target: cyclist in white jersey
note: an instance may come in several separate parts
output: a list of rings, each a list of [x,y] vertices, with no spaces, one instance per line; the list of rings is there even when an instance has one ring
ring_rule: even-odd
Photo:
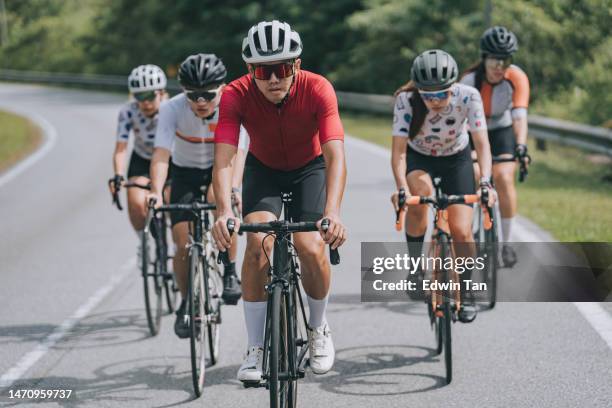
[[[153,151],[160,104],[168,96],[165,90],[167,79],[162,69],[154,65],[142,65],[133,69],[128,78],[128,88],[135,100],[129,102],[122,107],[119,113],[116,136],[116,144],[113,156],[114,177],[110,186],[112,195],[124,183],[125,166],[129,139],[133,135],[133,150],[130,157],[127,175],[129,181],[145,185],[150,182],[149,167]],[[147,210],[145,200],[146,192],[140,189],[132,188],[127,191],[128,214],[133,227],[138,234],[143,230]]]
[[[197,54],[189,57],[181,64],[179,71],[179,80],[184,92],[163,103],[160,112],[151,167],[152,190],[147,199],[153,197],[161,204],[161,191],[167,177],[170,157],[172,155],[173,172],[172,177],[170,203],[188,203],[200,196],[202,186],[209,186],[211,182],[214,153],[214,133],[219,115],[218,106],[227,73],[222,61],[213,54]],[[178,285],[183,299],[176,313],[175,332],[179,338],[189,338],[189,326],[184,320],[187,286],[189,222],[195,220],[190,212],[171,212],[171,221],[174,241],[178,247],[173,261]],[[230,253],[230,265],[225,268],[223,298],[226,304],[236,304],[241,296],[241,290],[235,270],[236,241]],[[247,137],[244,129],[241,134],[241,153],[237,156],[232,186],[235,199],[239,204],[241,200],[240,189],[244,165]],[[214,202],[213,190],[209,188],[207,194],[207,202]]]
[[[491,154],[487,136],[486,120],[479,92],[472,87],[457,83],[458,67],[452,56],[441,50],[427,50],[415,59],[411,72],[412,80],[397,91],[393,122],[392,168],[398,190],[404,189],[407,195],[432,196],[433,192],[432,178],[440,176],[442,192],[449,195],[476,194],[468,131],[471,131],[482,174],[478,195],[484,187],[490,191],[489,206],[494,204],[496,195],[491,186]],[[448,223],[453,242],[463,244],[455,246],[456,257],[473,257],[476,253],[471,229],[473,212],[472,205],[455,204],[448,207]],[[407,210],[406,223],[406,238],[413,257],[419,257],[427,225],[427,206],[413,206]],[[463,322],[472,322],[477,314],[472,296],[464,296],[458,318]],[[398,210],[398,192],[394,192],[391,198],[394,208]],[[469,279],[470,271],[462,273],[462,279]]]

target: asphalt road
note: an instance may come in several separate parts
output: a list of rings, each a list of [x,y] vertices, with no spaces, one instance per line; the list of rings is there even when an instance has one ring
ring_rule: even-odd
[[[204,396],[193,401],[187,341],[178,340],[172,332],[173,316],[164,317],[159,337],[149,337],[144,311],[141,279],[134,263],[137,241],[125,215],[111,206],[105,181],[110,177],[116,115],[125,99],[122,95],[0,83],[0,107],[33,113],[45,118],[56,131],[58,140],[48,154],[34,165],[0,187],[1,233],[0,247],[0,376],[15,380],[9,388],[0,389],[0,405],[35,405],[9,398],[10,389],[73,389],[72,398],[45,402],[45,406],[137,407],[201,406],[265,407],[268,396],[264,390],[243,389],[235,377],[246,343],[242,307],[225,306],[220,363],[208,369]],[[350,239],[341,251],[342,264],[335,268],[328,315],[337,351],[335,368],[323,377],[308,373],[299,390],[299,406],[304,407],[607,407],[612,406],[612,350],[571,303],[501,303],[492,311],[483,311],[472,325],[453,325],[455,375],[451,385],[444,385],[444,362],[433,354],[434,341],[422,303],[360,303],[360,241],[401,241],[393,228],[388,196],[393,187],[386,154],[359,141],[347,140],[349,175],[342,216],[350,230]],[[520,223],[523,237],[547,237],[527,222]]]

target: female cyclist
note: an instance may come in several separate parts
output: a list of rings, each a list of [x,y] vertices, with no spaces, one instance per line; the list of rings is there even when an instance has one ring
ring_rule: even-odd
[[[130,134],[134,134],[134,142],[127,172],[127,177],[129,181],[145,185],[150,183],[149,167],[153,152],[155,135],[157,126],[157,118],[160,105],[168,96],[165,90],[167,82],[166,76],[160,67],[153,65],[142,65],[133,69],[128,78],[128,88],[134,99],[123,106],[119,113],[115,149],[113,156],[113,166],[115,175],[110,186],[112,195],[120,188],[124,180],[126,157]],[[147,211],[146,204],[146,190],[132,188],[127,191],[128,212],[131,224],[137,233],[143,230]]]
[[[411,81],[397,90],[394,113],[392,151],[392,167],[397,189],[404,189],[407,195],[430,196],[434,194],[432,177],[441,177],[442,192],[452,195],[474,194],[476,190],[469,141],[468,128],[471,132],[482,173],[479,187],[491,190],[489,205],[493,205],[496,197],[490,184],[491,166],[491,156],[481,98],[478,92],[473,88],[456,82],[458,78],[458,67],[452,56],[441,50],[428,50],[415,58],[411,71]],[[473,257],[476,253],[471,229],[473,210],[471,205],[456,204],[448,206],[448,222],[453,242],[462,244],[454,246],[457,257]],[[407,208],[405,231],[409,247],[417,252],[411,256],[420,256],[427,224],[427,206],[423,205]],[[470,322],[477,316],[472,296],[465,296],[459,315],[461,321]],[[398,192],[394,192],[391,198],[394,208],[398,211]],[[469,272],[465,272],[461,277],[469,280]]]
[[[493,158],[509,158],[516,157],[527,165],[527,112],[530,90],[527,75],[517,66],[512,63],[512,56],[518,49],[518,43],[515,34],[500,25],[486,29],[480,40],[481,60],[470,68],[460,82],[472,86],[479,90],[482,98],[487,122],[489,141]],[[503,243],[509,242],[517,210],[516,193],[514,181],[516,166],[514,162],[493,163],[493,180],[499,195]],[[502,259],[505,266],[512,267],[517,261],[515,253],[509,245],[504,245],[502,249]]]

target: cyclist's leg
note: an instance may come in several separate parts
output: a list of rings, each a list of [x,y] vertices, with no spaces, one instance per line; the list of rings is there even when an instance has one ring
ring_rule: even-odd
[[[411,195],[429,196],[433,194],[433,183],[430,175],[436,170],[434,164],[436,158],[425,156],[409,148],[407,149],[407,173],[406,178]],[[407,243],[409,247],[409,252],[413,252],[411,256],[420,256],[428,220],[427,214],[428,208],[427,204],[418,206],[410,206],[407,210],[405,221],[405,231]]]
[[[243,303],[248,339],[247,352],[237,374],[238,380],[249,382],[261,380],[262,372],[262,356],[263,352],[265,323],[267,307],[265,286],[268,281],[267,273],[269,268],[268,257],[271,261],[274,240],[271,236],[264,240],[265,234],[247,233],[247,243],[241,272],[243,297]],[[280,195],[280,186],[277,182],[274,172],[264,166],[250,154],[246,161],[243,182],[243,208],[244,222],[249,223],[267,222],[278,219],[282,211],[282,203]]]
[[[517,210],[517,198],[514,177],[515,179],[516,166],[515,162],[494,163],[493,170],[493,177],[496,190],[498,193],[501,216],[502,238],[502,242],[509,242]],[[491,144],[492,153],[494,156],[507,157],[513,157],[516,146],[515,136],[511,126],[490,132],[494,137],[490,138],[496,142]],[[502,253],[503,262],[507,266],[512,266],[516,261],[516,256],[510,246],[504,246]]]

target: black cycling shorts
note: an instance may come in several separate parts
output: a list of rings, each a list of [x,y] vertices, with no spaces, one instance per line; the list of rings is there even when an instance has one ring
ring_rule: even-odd
[[[509,154],[514,155],[516,147],[516,139],[512,125],[507,127],[492,130],[488,130],[488,135],[491,151],[493,157],[499,156],[503,154]],[[470,145],[474,150],[474,146],[470,134]]]
[[[127,175],[128,179],[132,177],[141,176],[148,178],[150,178],[150,165],[151,161],[142,157],[133,151],[130,158]]]
[[[421,154],[415,151],[408,146],[407,151],[407,170],[406,174],[416,170],[422,170],[428,173],[432,178],[437,177],[441,177],[441,182],[442,192],[449,195],[454,195],[475,194],[476,190],[474,176],[475,178],[471,155],[471,150],[469,146],[456,154],[449,156],[429,156]]]
[[[170,203],[190,203],[195,199],[199,199],[202,195],[201,186],[209,187],[212,179],[212,167],[205,169],[178,167],[180,166],[173,165],[173,171],[171,185]],[[176,212],[170,212],[171,224],[173,226],[180,222],[191,221],[195,221],[195,216],[190,211],[182,211]]]
[[[304,221],[317,221],[322,218],[325,206],[326,196],[325,162],[323,156],[319,156],[301,168],[289,171],[284,171],[272,169],[266,166],[249,153],[246,159],[243,182],[243,215],[258,211],[265,211],[273,213],[276,217],[280,218],[283,205],[280,192],[292,194],[292,200],[289,204],[289,210],[285,217],[295,222]]]

